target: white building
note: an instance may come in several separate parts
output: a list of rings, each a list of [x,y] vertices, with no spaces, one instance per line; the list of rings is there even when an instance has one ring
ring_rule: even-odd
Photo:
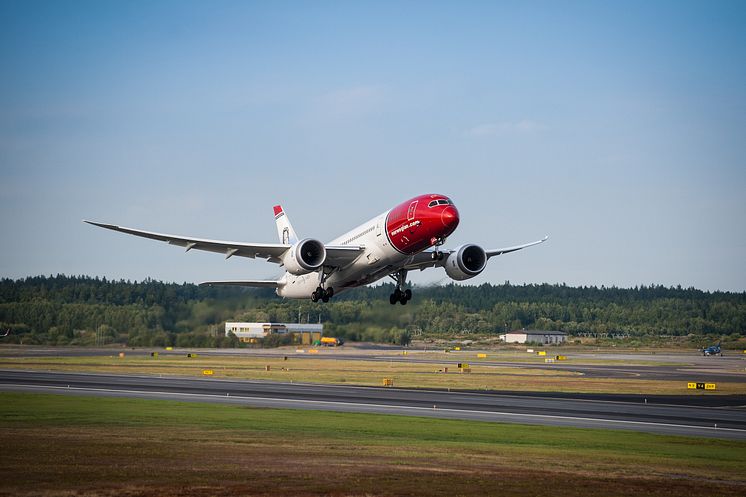
[[[500,335],[499,339],[507,343],[525,343],[529,342],[545,344],[557,344],[565,342],[566,338],[566,333],[559,331],[525,330],[526,329],[513,331]]]
[[[323,331],[323,324],[276,323],[236,322],[226,322],[225,327],[225,333],[227,337],[232,332],[242,341],[246,342],[265,337],[271,334],[297,333],[303,336],[303,342],[306,343],[306,336],[310,341],[321,338]]]

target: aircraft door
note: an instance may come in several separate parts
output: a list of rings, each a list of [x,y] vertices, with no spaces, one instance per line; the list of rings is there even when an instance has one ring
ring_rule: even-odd
[[[407,218],[408,222],[414,220],[415,216],[415,212],[417,207],[418,201],[413,201],[410,205],[408,209]]]

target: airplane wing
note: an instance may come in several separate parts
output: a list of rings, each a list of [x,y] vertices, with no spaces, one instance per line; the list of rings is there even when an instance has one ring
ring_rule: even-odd
[[[545,236],[543,239],[536,241],[524,244],[506,248],[486,250],[486,252],[488,259],[494,256],[500,255],[512,252],[543,243],[543,242],[547,241],[549,237]]]
[[[174,245],[185,247],[187,251],[194,249],[224,254],[226,259],[235,256],[266,259],[267,261],[280,264],[282,255],[292,246],[287,244],[264,244],[214,240],[188,237],[153,232],[124,227],[116,225],[84,220],[85,223],[128,234],[165,242]],[[326,246],[327,256],[325,266],[344,266],[351,262],[361,254],[365,247],[361,246]]]
[[[416,254],[411,261],[403,268],[409,270],[423,270],[430,267],[443,267],[449,255],[456,250],[442,250],[444,257],[439,260],[432,260],[433,249]],[[525,244],[505,248],[485,250],[488,259],[492,257],[512,252],[536,245],[545,242],[550,237],[546,236],[543,239]]]

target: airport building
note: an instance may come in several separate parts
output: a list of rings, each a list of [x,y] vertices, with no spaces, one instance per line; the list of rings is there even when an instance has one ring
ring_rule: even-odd
[[[271,334],[281,334],[292,333],[296,335],[299,344],[312,344],[315,340],[320,340],[323,334],[323,324],[278,323],[235,322],[226,322],[225,327],[225,334],[234,333],[241,342],[254,342]]]
[[[566,333],[559,331],[524,330],[516,330],[500,335],[499,338],[506,343],[526,343],[528,342],[546,344],[557,344],[564,343],[566,339]]]

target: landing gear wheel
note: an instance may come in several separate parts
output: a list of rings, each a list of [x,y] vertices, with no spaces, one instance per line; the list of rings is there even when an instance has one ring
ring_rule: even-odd
[[[311,299],[313,302],[317,302],[320,300],[326,303],[333,297],[334,293],[333,288],[324,289],[320,286],[311,294]]]
[[[411,300],[412,296],[412,292],[411,289],[406,289],[404,293],[405,296],[407,301]]]
[[[320,286],[316,288],[316,289],[312,294],[311,298],[313,302],[319,302],[317,301],[322,300],[325,295],[324,291]]]
[[[403,292],[402,294],[399,301],[402,305],[406,305],[408,301],[408,300],[405,294]]]
[[[402,292],[397,288],[390,296],[390,305],[394,305],[401,300],[402,296]]]

